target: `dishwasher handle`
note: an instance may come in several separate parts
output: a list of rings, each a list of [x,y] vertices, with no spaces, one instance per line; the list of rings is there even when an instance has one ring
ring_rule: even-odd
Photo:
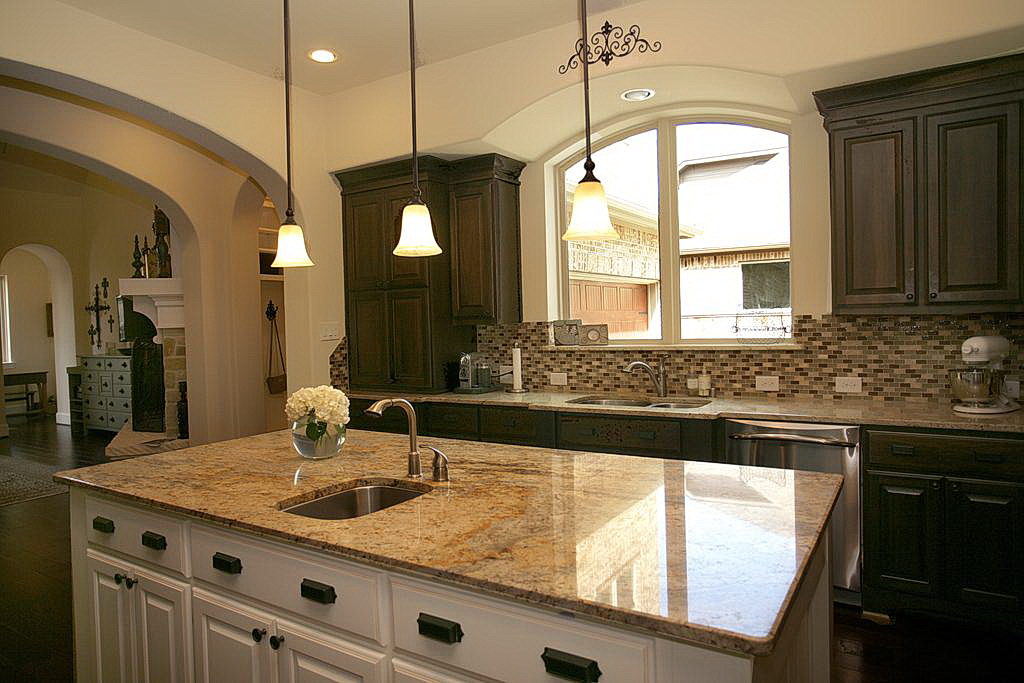
[[[750,441],[774,441],[792,443],[818,445],[842,448],[855,448],[859,445],[857,443],[835,439],[802,435],[782,433],[738,433],[730,435],[730,439]]]

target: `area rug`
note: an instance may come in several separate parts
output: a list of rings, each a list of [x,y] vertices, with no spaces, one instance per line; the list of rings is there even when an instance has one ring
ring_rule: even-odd
[[[64,468],[44,465],[23,459],[8,457],[0,457],[0,507],[67,492],[67,486],[52,481],[52,474]]]

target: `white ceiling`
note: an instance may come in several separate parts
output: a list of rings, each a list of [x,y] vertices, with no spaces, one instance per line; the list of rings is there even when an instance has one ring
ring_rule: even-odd
[[[406,0],[291,0],[295,84],[325,95],[408,70],[408,6]],[[261,74],[279,76],[282,72],[282,0],[60,0],[68,4],[136,30],[206,54]],[[423,64],[439,61],[577,20],[578,0],[417,0],[416,9],[418,56]],[[333,64],[316,64],[305,58],[306,52],[322,46],[338,53],[341,61]],[[588,11],[590,15],[644,0],[590,0]]]

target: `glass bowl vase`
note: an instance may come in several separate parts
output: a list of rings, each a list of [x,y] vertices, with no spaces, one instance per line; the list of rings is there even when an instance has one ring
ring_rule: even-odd
[[[339,453],[346,439],[346,429],[344,425],[337,425],[329,424],[323,430],[323,423],[318,423],[313,417],[306,415],[293,422],[291,430],[293,446],[300,456],[310,459],[323,459],[335,456]]]

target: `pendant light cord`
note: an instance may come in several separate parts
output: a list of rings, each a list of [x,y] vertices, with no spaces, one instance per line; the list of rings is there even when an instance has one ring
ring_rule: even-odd
[[[291,132],[291,51],[290,22],[289,0],[283,0],[284,28],[284,66],[285,100],[286,145],[287,193],[286,223],[294,223],[293,197],[292,186],[292,155]]]
[[[410,64],[411,106],[411,124],[412,146],[413,176],[413,203],[422,203],[419,180],[417,134],[416,78],[416,50],[414,8],[414,0],[409,0],[409,42]]]
[[[592,157],[591,130],[590,98],[589,81],[589,52],[587,26],[587,0],[581,0],[581,25],[582,29],[581,48],[581,57],[583,73],[583,82],[585,117],[586,159],[584,163],[585,175],[581,182],[596,181],[593,171],[595,167]]]

